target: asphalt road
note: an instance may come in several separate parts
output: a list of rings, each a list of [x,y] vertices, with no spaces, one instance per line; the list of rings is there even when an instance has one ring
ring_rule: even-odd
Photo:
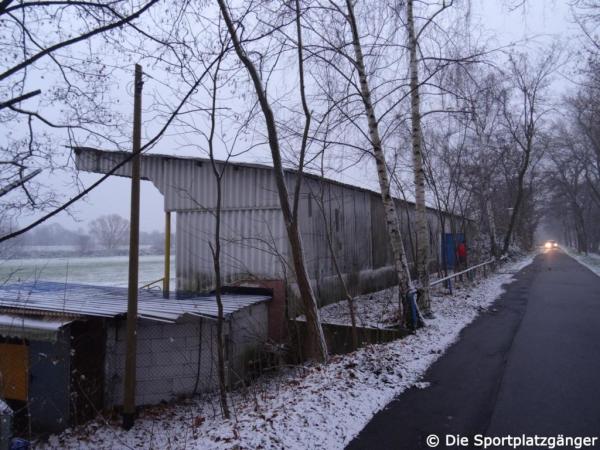
[[[474,435],[481,434],[488,437],[509,435],[570,436],[600,436],[600,278],[558,249],[537,256],[533,263],[521,271],[502,297],[494,305],[463,330],[460,340],[432,365],[423,379],[432,384],[426,389],[413,388],[403,393],[376,416],[347,448],[352,449],[413,449],[427,448],[426,437],[435,433],[441,440],[437,448],[474,448]],[[447,434],[466,436],[470,446],[445,446]],[[592,448],[600,448],[599,441]]]

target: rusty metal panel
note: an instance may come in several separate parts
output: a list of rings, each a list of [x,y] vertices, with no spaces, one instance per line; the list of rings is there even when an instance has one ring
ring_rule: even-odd
[[[4,398],[13,400],[28,401],[28,379],[29,367],[28,362],[29,358],[28,345],[22,344],[0,343],[0,395]]]

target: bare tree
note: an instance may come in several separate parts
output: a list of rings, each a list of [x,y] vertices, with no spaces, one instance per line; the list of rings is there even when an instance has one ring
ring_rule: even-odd
[[[298,179],[293,194],[293,200],[291,205],[284,174],[277,123],[267,94],[266,87],[257,67],[244,48],[244,44],[238,34],[239,23],[237,27],[231,15],[230,9],[224,0],[218,0],[220,12],[226,25],[237,56],[250,76],[265,122],[273,165],[273,169],[281,208],[291,250],[296,279],[307,320],[308,336],[310,343],[310,356],[321,361],[326,361],[328,356],[327,349],[319,318],[317,303],[306,268],[296,208],[300,192],[303,166],[299,166]],[[302,48],[301,42],[298,48]]]
[[[421,121],[422,119],[420,101],[419,62],[417,55],[419,44],[419,37],[425,30],[429,24],[433,23],[433,18],[452,6],[453,1],[445,2],[433,14],[420,29],[416,29],[414,13],[414,0],[407,0],[406,7],[406,19],[408,39],[411,107],[411,133],[413,168],[413,173],[415,189],[417,248],[416,266],[419,283],[419,303],[425,314],[431,314],[429,287],[429,232],[427,218],[425,192],[425,174],[423,161],[422,128]]]
[[[585,211],[590,206],[585,203],[587,199],[586,192],[585,170],[588,159],[577,156],[577,142],[563,129],[561,139],[557,141],[549,153],[549,157],[553,164],[552,170],[553,176],[553,182],[549,187],[558,203],[564,205],[569,212],[570,220],[575,231],[578,251],[587,253],[589,249],[588,242],[588,226]],[[559,209],[564,213],[564,207]]]
[[[226,164],[217,165],[215,158],[214,143],[216,122],[217,104],[218,78],[220,66],[220,60],[216,67],[214,73],[211,75],[213,83],[210,110],[210,127],[207,139],[210,162],[215,179],[216,185],[216,201],[214,211],[215,222],[214,235],[214,244],[210,245],[213,261],[215,276],[215,294],[218,312],[217,323],[217,339],[218,371],[220,400],[223,416],[229,420],[230,414],[227,398],[227,391],[225,367],[225,347],[227,344],[224,340],[223,332],[224,314],[222,296],[221,253],[222,184],[224,172],[227,166]]]
[[[94,220],[89,224],[90,234],[95,238],[98,243],[108,250],[112,250],[119,246],[124,244],[127,242],[129,231],[129,221],[116,214],[111,214],[109,215],[101,216]]]
[[[342,290],[343,295],[347,303],[351,324],[352,347],[355,351],[359,346],[359,340],[357,331],[356,310],[355,312],[354,298],[350,292],[348,285],[340,267],[340,263],[335,249],[333,233],[333,225],[332,221],[328,219],[326,210],[325,189],[326,184],[323,181],[325,177],[324,163],[325,157],[325,149],[322,150],[321,157],[321,177],[318,184],[318,192],[310,192],[311,198],[314,198],[323,220],[324,227],[323,227],[330,256],[335,273]]]
[[[562,116],[554,123],[551,144],[549,148],[546,178],[553,181],[547,183],[546,214],[549,218],[547,222],[554,223],[562,232],[566,244],[577,248],[579,252],[597,251],[600,243],[600,237],[597,228],[591,225],[600,219],[600,135],[598,129],[600,114],[597,103],[600,93],[595,77],[584,71],[583,82],[578,87],[576,93],[566,98],[564,103],[567,107]]]
[[[548,113],[549,109],[545,104],[545,91],[548,86],[550,76],[556,69],[557,57],[557,49],[552,49],[534,63],[530,62],[527,56],[523,54],[509,55],[509,74],[513,87],[514,97],[509,94],[512,92],[505,92],[502,99],[504,124],[506,130],[512,141],[510,145],[514,145],[520,150],[520,160],[515,180],[517,189],[511,211],[509,224],[504,240],[502,252],[507,254],[515,226],[523,202],[525,190],[525,179],[531,163],[543,117]]]
[[[79,229],[77,235],[76,242],[77,250],[80,255],[85,255],[89,253],[92,249],[92,237],[88,234],[82,229]]]
[[[597,55],[600,51],[600,41],[598,38],[598,30],[600,26],[600,6],[596,0],[572,0],[573,15],[583,34],[590,47],[589,51]]]
[[[5,139],[0,147],[0,190],[11,192],[1,197],[0,208],[4,214],[19,215],[23,213],[55,207],[60,204],[60,194],[46,184],[49,172],[69,173],[68,154],[63,144],[86,141],[117,144],[125,135],[119,124],[118,113],[110,100],[111,91],[110,75],[114,70],[109,67],[111,56],[102,53],[111,47],[110,40],[125,31],[143,35],[135,22],[151,10],[159,0],[137,0],[132,2],[98,1],[2,1],[0,7],[1,42],[6,50],[0,64],[0,126],[5,133]],[[36,176],[43,170],[46,176]]]
[[[395,270],[398,278],[399,290],[398,306],[400,322],[404,319],[403,304],[411,288],[411,279],[401,234],[401,230],[394,200],[391,194],[390,183],[388,173],[388,168],[380,136],[378,120],[372,100],[360,38],[360,34],[352,0],[346,0],[346,14],[342,13],[345,17],[351,30],[354,57],[352,61],[358,74],[361,100],[364,106],[364,113],[367,119],[369,136],[376,165],[380,189],[385,212],[387,229],[389,234]]]

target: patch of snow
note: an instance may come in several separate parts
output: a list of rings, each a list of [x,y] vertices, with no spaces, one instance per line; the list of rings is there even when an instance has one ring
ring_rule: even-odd
[[[397,286],[392,288],[354,297],[353,302],[357,327],[363,327],[383,329],[393,327],[397,324],[399,296]],[[321,321],[328,324],[350,326],[351,322],[349,308],[347,300],[342,301],[324,306],[318,310]],[[532,261],[528,258],[524,258],[512,264],[502,267],[500,271],[504,274],[515,274]],[[465,274],[463,282],[456,279],[452,280],[455,294],[469,289],[472,285]],[[444,285],[440,284],[432,289],[432,295],[442,295],[442,291],[446,292]],[[300,316],[298,320],[306,320],[304,316]]]
[[[0,326],[10,329],[23,329],[23,328],[40,330],[55,331],[59,329],[71,321],[59,320],[45,320],[21,317],[17,316],[0,314]]]
[[[398,296],[398,287],[393,287],[384,290],[355,297],[353,301],[357,326],[361,327],[380,328],[385,328],[393,325],[397,322]],[[320,318],[323,323],[338,325],[350,325],[351,323],[348,302],[345,300],[339,302],[327,305],[319,309]]]
[[[122,430],[117,422],[94,421],[82,427],[51,436],[47,443],[38,443],[39,448],[116,449],[126,448],[197,449],[298,449],[315,448],[342,449],[359,433],[375,414],[406,389],[414,385],[425,386],[421,378],[427,369],[459,336],[460,331],[504,292],[503,286],[514,278],[511,273],[497,273],[474,284],[470,289],[456,289],[453,296],[436,295],[432,297],[432,306],[435,316],[427,321],[427,326],[401,340],[364,347],[350,354],[332,357],[328,364],[298,367],[270,377],[263,377],[246,389],[230,393],[232,419],[226,420],[221,419],[216,395],[145,409],[130,432]],[[532,262],[533,255],[522,260],[504,265],[511,271],[521,269]]]
[[[418,382],[414,384],[414,387],[418,389],[424,389],[428,388],[431,384],[430,382],[425,382],[421,381],[423,382]]]
[[[574,259],[582,265],[587,268],[593,272],[600,277],[600,254],[592,253],[584,254],[578,253],[576,250],[565,247],[561,249],[568,255]]]
[[[13,412],[11,408],[0,398],[0,415],[12,415]]]

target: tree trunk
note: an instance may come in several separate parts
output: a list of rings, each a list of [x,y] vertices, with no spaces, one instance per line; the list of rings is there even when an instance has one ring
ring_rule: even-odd
[[[510,244],[510,242],[515,225],[517,216],[522,202],[524,190],[523,183],[525,175],[529,166],[530,154],[532,145],[531,138],[528,138],[525,150],[525,156],[523,164],[519,171],[517,182],[517,198],[516,198],[511,216],[509,226],[505,237],[502,254],[507,254]]]
[[[220,253],[221,248],[220,237],[221,213],[221,178],[217,174],[217,203],[215,211],[215,239],[214,248],[212,248],[215,277],[215,293],[218,311],[217,324],[217,345],[218,367],[219,389],[221,406],[224,418],[229,419],[230,415],[227,399],[227,390],[225,360],[225,348],[226,344],[224,341],[223,331],[224,317],[223,305],[221,293],[222,283],[221,284]]]
[[[214,155],[214,146],[213,146],[216,122],[216,116],[217,78],[221,62],[221,60],[218,61],[213,79],[213,87],[211,103],[211,125],[208,140],[209,154],[212,168],[216,183],[217,191],[215,213],[214,245],[210,247],[212,252],[215,277],[215,294],[218,312],[217,321],[217,343],[218,373],[220,402],[223,415],[225,419],[230,419],[230,413],[227,398],[227,389],[225,359],[225,347],[227,344],[224,340],[223,332],[224,318],[224,312],[222,298],[222,281],[220,263],[221,242],[220,239],[221,219],[222,201],[222,180],[223,172],[219,170],[215,162]]]
[[[431,312],[429,285],[429,237],[427,215],[425,200],[425,176],[423,164],[421,119],[417,51],[417,40],[415,30],[413,11],[413,0],[407,0],[407,23],[409,43],[410,67],[411,109],[411,116],[412,128],[411,132],[414,182],[415,186],[415,211],[417,234],[417,250],[416,267],[419,284],[419,305],[426,314]]]
[[[587,231],[584,217],[583,212],[575,200],[575,212],[577,240],[577,246],[580,253],[588,254],[588,242]]]
[[[356,317],[354,305],[354,299],[348,289],[347,284],[340,269],[338,260],[336,255],[333,241],[331,228],[329,227],[325,210],[324,191],[322,182],[320,185],[321,193],[318,205],[325,225],[325,231],[329,250],[331,255],[332,261],[337,278],[341,285],[344,296],[347,301],[351,322],[351,330],[353,350],[357,349],[359,345],[356,323]],[[322,170],[321,175],[324,175]]]
[[[301,238],[298,227],[298,223],[294,219],[285,180],[275,118],[257,69],[246,53],[239,39],[234,25],[224,0],[218,0],[219,7],[237,55],[249,74],[254,86],[261,109],[265,119],[269,145],[273,162],[273,171],[276,183],[282,213],[289,241],[297,283],[307,320],[307,326],[309,345],[309,356],[319,361],[325,362],[328,357],[327,349],[319,318],[319,314],[316,299],[310,282],[305,263]]]
[[[486,200],[486,212],[489,230],[491,248],[490,248],[492,256],[496,257],[498,256],[497,241],[497,237],[495,221],[492,208],[492,204],[489,196]]]
[[[362,51],[358,29],[351,0],[346,0],[348,19],[352,33],[353,46],[355,55],[355,66],[358,72],[362,98],[368,123],[368,129],[377,169],[378,177],[385,214],[387,227],[392,251],[394,266],[397,274],[399,286],[399,312],[400,324],[404,319],[403,302],[411,288],[411,280],[402,239],[400,226],[395,204],[390,192],[390,186],[386,161],[382,146],[378,128],[378,122],[372,102]]]

